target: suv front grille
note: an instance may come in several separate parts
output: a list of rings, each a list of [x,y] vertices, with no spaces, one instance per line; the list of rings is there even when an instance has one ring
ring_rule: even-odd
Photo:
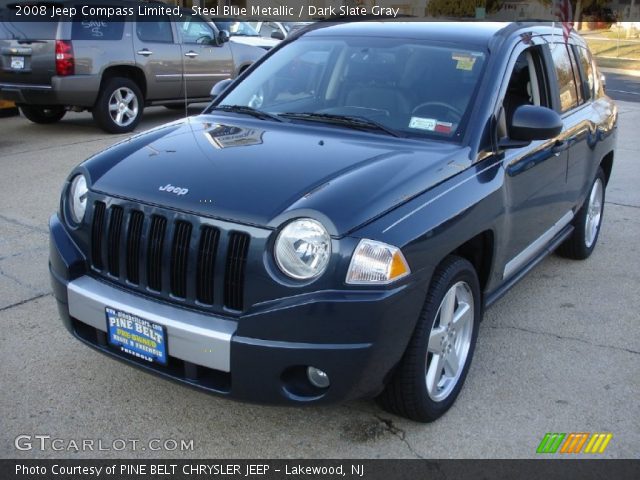
[[[220,307],[241,312],[244,307],[245,270],[251,236],[245,232],[225,230],[201,221],[199,217],[188,219],[174,212],[155,209],[151,212],[141,210],[135,205],[128,206],[110,205],[102,201],[96,201],[93,206],[93,216],[91,230],[91,263],[94,270],[110,280],[171,301],[183,301],[197,307]]]

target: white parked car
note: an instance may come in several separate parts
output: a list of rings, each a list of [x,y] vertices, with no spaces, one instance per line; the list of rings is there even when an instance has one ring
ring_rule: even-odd
[[[238,21],[231,19],[213,19],[213,20],[219,30],[225,30],[229,32],[231,41],[234,42],[259,47],[268,50],[278,44],[280,40],[261,37],[260,35],[248,22]]]

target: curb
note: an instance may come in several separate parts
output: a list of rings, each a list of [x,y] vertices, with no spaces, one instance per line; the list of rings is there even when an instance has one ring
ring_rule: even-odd
[[[3,100],[0,100],[0,118],[6,117],[15,116],[19,115],[19,111],[15,104],[15,103]]]

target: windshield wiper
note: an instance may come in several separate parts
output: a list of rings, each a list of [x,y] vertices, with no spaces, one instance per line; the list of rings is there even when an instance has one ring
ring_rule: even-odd
[[[279,122],[284,121],[276,115],[260,110],[248,106],[236,105],[219,105],[212,108],[211,107],[211,111],[219,110],[227,112],[237,113],[250,115],[263,120],[267,119]]]
[[[379,131],[395,137],[405,137],[405,135],[378,122],[364,117],[352,115],[344,115],[321,113],[306,113],[288,112],[280,114],[280,116],[288,118],[322,122],[340,125],[363,130],[372,131]]]

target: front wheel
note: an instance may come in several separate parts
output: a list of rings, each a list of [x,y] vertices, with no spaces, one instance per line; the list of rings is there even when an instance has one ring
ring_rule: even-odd
[[[101,91],[92,112],[94,119],[102,129],[110,133],[126,133],[132,131],[137,125],[141,119],[144,107],[143,97],[141,92],[136,83],[129,79],[116,77],[106,81],[104,86]]]
[[[572,234],[558,249],[558,253],[562,256],[573,259],[582,260],[588,258],[594,250],[598,240],[602,222],[604,210],[606,178],[602,168],[599,168],[588,195],[574,220],[574,230]]]
[[[451,256],[446,258],[436,270],[427,295],[426,301],[407,349],[389,384],[379,398],[381,406],[391,412],[419,422],[430,422],[442,416],[454,403],[462,387],[472,360],[482,313],[479,281],[473,265],[463,258]]]
[[[64,117],[66,113],[65,107],[61,106],[45,106],[23,105],[18,105],[23,115],[32,122],[40,124],[49,124],[56,123]]]

